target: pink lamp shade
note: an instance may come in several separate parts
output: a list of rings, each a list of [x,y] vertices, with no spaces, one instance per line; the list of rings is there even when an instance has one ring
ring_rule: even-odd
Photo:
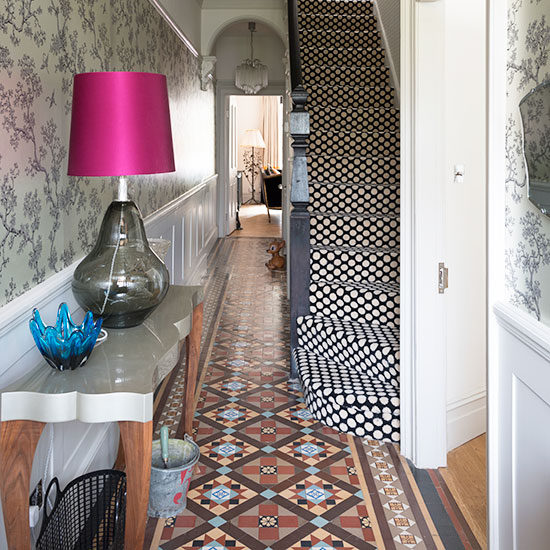
[[[171,172],[175,171],[166,75],[137,72],[95,72],[75,75],[74,81],[68,171],[69,176],[120,176]]]

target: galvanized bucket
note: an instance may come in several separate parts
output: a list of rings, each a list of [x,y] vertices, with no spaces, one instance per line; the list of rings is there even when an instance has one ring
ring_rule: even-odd
[[[160,440],[153,441],[152,460],[148,513],[149,517],[166,518],[181,514],[186,507],[187,493],[195,465],[200,457],[199,446],[186,434],[185,440],[169,439],[168,469],[165,468],[161,454]]]

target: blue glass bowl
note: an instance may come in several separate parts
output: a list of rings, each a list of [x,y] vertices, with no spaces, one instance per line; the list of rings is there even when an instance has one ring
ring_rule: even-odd
[[[58,310],[56,326],[45,326],[37,309],[33,309],[33,318],[29,321],[30,329],[36,345],[50,366],[60,371],[73,370],[85,364],[91,354],[101,329],[103,319],[99,318],[94,324],[92,312],[87,312],[82,325],[78,325],[73,322],[67,304],[62,302]]]

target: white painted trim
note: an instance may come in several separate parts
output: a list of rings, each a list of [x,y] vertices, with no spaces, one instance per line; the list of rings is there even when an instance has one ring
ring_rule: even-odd
[[[506,67],[507,45],[507,3],[500,0],[487,0],[487,31],[488,39],[487,56],[488,78],[487,105],[488,126],[487,137],[487,179],[488,183],[487,214],[487,315],[488,327],[487,418],[488,434],[487,457],[488,473],[487,484],[488,506],[488,543],[490,548],[495,550],[504,546],[505,542],[500,540],[501,527],[499,521],[501,509],[508,505],[502,501],[499,488],[500,470],[498,451],[501,446],[500,437],[500,420],[498,395],[501,373],[499,350],[499,332],[497,319],[493,311],[494,305],[505,299],[504,259],[505,251],[505,140],[506,116]]]
[[[415,326],[413,322],[414,304],[414,212],[414,124],[414,2],[401,2],[401,73],[402,93],[400,101],[401,115],[400,133],[401,139],[401,212],[400,233],[401,237],[400,260],[401,278],[400,293],[401,297],[400,314],[401,321],[400,338],[400,399],[401,421],[401,451],[404,456],[412,460],[415,455],[415,391],[414,383],[415,361]]]
[[[170,26],[175,33],[180,39],[194,57],[199,57],[199,53],[194,47],[191,42],[183,32],[179,26],[174,22],[166,10],[163,8],[158,0],[149,0],[150,2]]]
[[[480,435],[486,431],[486,390],[482,389],[462,398],[448,403],[447,408],[447,450],[450,451]]]
[[[377,20],[382,37],[386,55],[386,59],[390,69],[391,79],[395,92],[396,100],[399,104],[401,95],[400,76],[397,74],[392,53],[382,17],[381,18],[380,10],[377,0],[374,4],[376,19]]]
[[[402,453],[419,468],[434,468],[446,465],[446,369],[442,368],[445,356],[445,297],[437,294],[437,263],[444,260],[443,179],[442,156],[443,84],[439,76],[443,73],[444,7],[442,2],[421,4],[411,1],[401,2],[401,161],[402,165],[401,226],[401,375]]]

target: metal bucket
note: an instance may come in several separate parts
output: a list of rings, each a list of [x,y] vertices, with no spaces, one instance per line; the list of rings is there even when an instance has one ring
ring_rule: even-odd
[[[164,468],[161,452],[160,440],[153,441],[152,454],[152,465],[149,498],[148,513],[149,517],[166,518],[181,514],[186,507],[187,493],[195,465],[200,457],[199,446],[186,434],[185,440],[169,439],[169,446],[168,469]]]

